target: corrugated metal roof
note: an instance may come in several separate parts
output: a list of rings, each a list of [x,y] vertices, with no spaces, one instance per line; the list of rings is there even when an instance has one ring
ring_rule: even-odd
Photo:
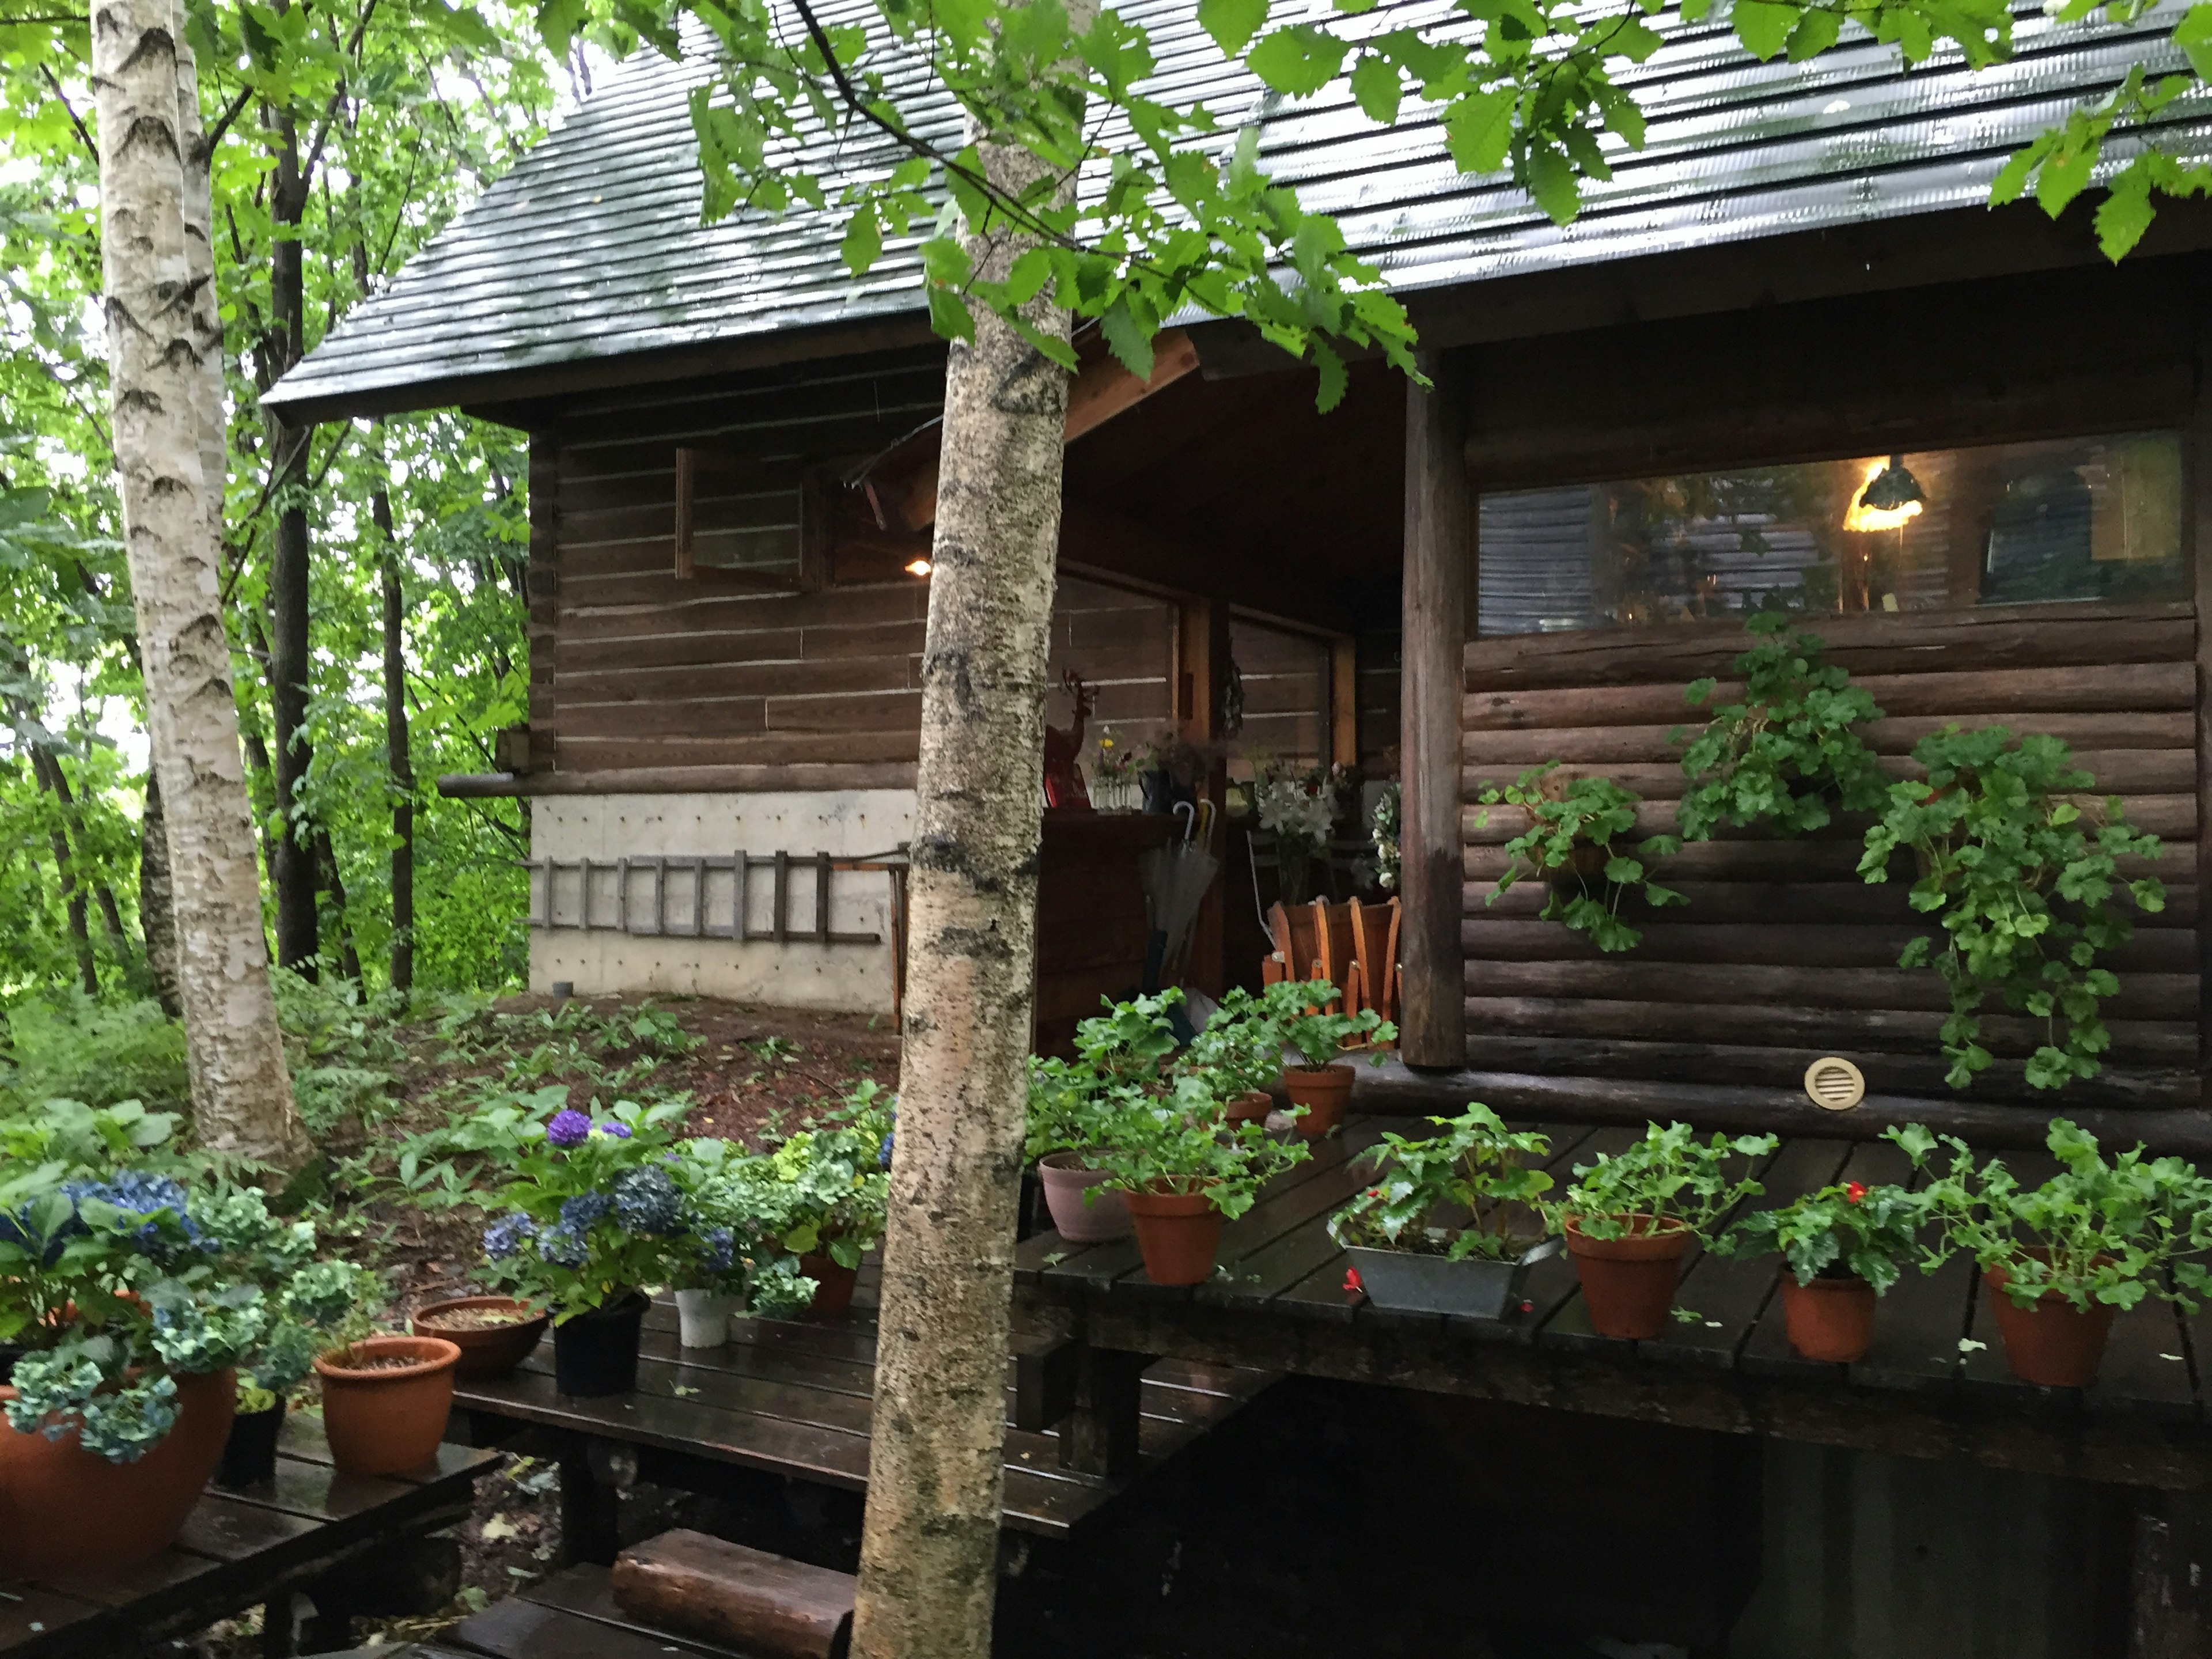
[[[1615,178],[1588,187],[1582,217],[1557,228],[1510,182],[1457,173],[1432,119],[1376,130],[1337,88],[1302,103],[1283,99],[1218,56],[1186,0],[1124,0],[1124,12],[1153,29],[1163,95],[1201,96],[1230,129],[1258,121],[1266,166],[1309,206],[1338,215],[1351,240],[1402,292],[1976,204],[2009,153],[2087,98],[2103,94],[2137,61],[2156,70],[2185,67],[2166,36],[2183,8],[2172,0],[2132,26],[2059,27],[2023,5],[2012,60],[1976,73],[1949,52],[1912,70],[1864,36],[1806,64],[1753,63],[1723,27],[1662,20],[1666,43],[1647,63],[1623,74],[1650,117],[1644,150],[1607,142]],[[920,277],[912,240],[894,243],[865,279],[844,270],[835,216],[740,214],[704,228],[686,96],[713,73],[703,52],[675,64],[647,52],[618,66],[572,116],[405,267],[388,290],[362,303],[268,398],[317,416],[492,395],[509,373],[732,342],[799,328],[920,315]],[[2199,90],[2168,107],[2160,137],[2187,155],[2212,157],[2212,97]],[[886,142],[864,136],[836,149],[834,173],[845,179],[878,173],[894,159]],[[1437,0],[1408,0],[1368,15],[1378,30],[1449,13]],[[915,121],[934,137],[955,137],[955,112],[943,102]]]

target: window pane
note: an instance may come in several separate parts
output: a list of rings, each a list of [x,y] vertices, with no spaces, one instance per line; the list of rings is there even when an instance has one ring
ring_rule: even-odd
[[[1718,618],[1763,607],[1816,612],[1907,610],[2056,600],[2154,600],[2186,599],[2190,588],[2181,557],[2181,447],[2177,434],[2159,433],[1779,465],[1483,495],[1480,510],[1480,631],[1486,635]]]

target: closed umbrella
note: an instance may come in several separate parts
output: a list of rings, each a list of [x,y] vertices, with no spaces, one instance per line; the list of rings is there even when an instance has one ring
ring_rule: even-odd
[[[1205,895],[1219,872],[1222,860],[1211,851],[1213,804],[1206,801],[1194,808],[1188,803],[1178,803],[1176,811],[1184,817],[1183,835],[1164,846],[1146,851],[1140,860],[1151,933],[1143,988],[1146,993],[1158,991],[1172,967],[1179,967]]]

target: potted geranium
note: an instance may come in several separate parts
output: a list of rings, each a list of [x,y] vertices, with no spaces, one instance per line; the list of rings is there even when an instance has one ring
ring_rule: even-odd
[[[1920,1254],[1917,1234],[1925,1213],[1925,1200],[1895,1185],[1850,1182],[1829,1186],[1776,1208],[1750,1212],[1713,1243],[1724,1255],[1780,1253],[1787,1268],[1781,1284],[1786,1334],[1793,1349],[1805,1359],[1851,1364],[1863,1358],[1871,1346],[1877,1299],[1899,1280],[1903,1265]]]
[[[1183,1058],[1184,1066],[1205,1078],[1222,1104],[1223,1115],[1228,1120],[1264,1121],[1273,1107],[1269,1088],[1281,1079],[1285,1041],[1279,1013],[1265,997],[1237,986],[1227,990],[1205,1025],[1196,1034]]]
[[[1334,1009],[1341,1000],[1341,992],[1326,978],[1308,981],[1283,981],[1267,988],[1261,1000],[1262,1019],[1272,1023],[1281,1048],[1295,1048],[1302,1062],[1283,1066],[1280,1082],[1293,1105],[1306,1109],[1297,1127],[1306,1139],[1321,1139],[1340,1124],[1346,1110],[1356,1075],[1353,1066],[1340,1059],[1344,1050],[1363,1043],[1369,1047],[1370,1065],[1382,1065],[1385,1047],[1396,1040],[1396,1028],[1371,1007],[1350,1015]]]
[[[1521,1283],[1530,1266],[1559,1250],[1534,1205],[1553,1183],[1548,1173],[1523,1161],[1547,1157],[1550,1142],[1541,1133],[1510,1131],[1487,1106],[1472,1102],[1458,1118],[1431,1118],[1440,1133],[1421,1139],[1389,1133],[1367,1157],[1376,1164],[1372,1182],[1328,1220],[1329,1235],[1349,1255],[1358,1286],[1376,1306],[1497,1318],[1518,1298]]]
[[[1078,1024],[1073,1059],[1032,1057],[1025,1119],[1025,1155],[1037,1164],[1040,1182],[1055,1230],[1070,1243],[1095,1243],[1127,1237],[1131,1226],[1121,1194],[1109,1187],[1091,1154],[1109,1134],[1119,1108],[1137,1097],[1164,1091],[1171,1069],[1180,1063],[1177,1036],[1170,1011],[1183,1000],[1181,989],[1127,1000]]]
[[[841,1105],[769,1146],[758,1170],[762,1188],[749,1198],[783,1249],[799,1258],[803,1273],[817,1282],[811,1310],[823,1317],[836,1317],[850,1306],[862,1257],[878,1242],[883,1230],[894,1139],[894,1098],[872,1080],[862,1080]]]
[[[1133,1097],[1121,1101],[1094,1159],[1123,1195],[1148,1275],[1158,1285],[1193,1285],[1212,1276],[1223,1223],[1249,1210],[1264,1182],[1310,1157],[1306,1146],[1274,1140],[1255,1121],[1224,1122],[1202,1080],[1185,1076],[1170,1097]]]
[[[490,1108],[507,1133],[505,1152],[514,1176],[498,1193],[507,1210],[483,1236],[490,1278],[553,1310],[556,1388],[566,1395],[590,1397],[627,1392],[635,1386],[640,1334],[648,1285],[664,1281],[683,1231],[682,1194],[667,1167],[672,1126],[683,1115],[682,1105],[619,1103],[603,1119],[567,1108],[542,1122],[510,1107]]]
[[[1558,1218],[1576,1265],[1591,1326],[1601,1336],[1640,1340],[1656,1338],[1666,1328],[1684,1256],[1744,1199],[1765,1190],[1747,1170],[1736,1175],[1730,1165],[1767,1157],[1778,1145],[1773,1135],[1730,1137],[1718,1133],[1702,1143],[1687,1124],[1648,1125],[1644,1138],[1618,1154],[1599,1154],[1594,1164],[1576,1166],[1573,1180],[1549,1210]]]
[[[2031,1384],[2085,1388],[2095,1382],[2115,1310],[2134,1307],[2148,1296],[2165,1297],[2194,1313],[2200,1298],[2212,1294],[2212,1273],[2191,1256],[2212,1247],[2212,1182],[2179,1157],[2145,1159],[2141,1146],[2107,1162],[2095,1139],[2066,1119],[2051,1121],[2045,1145],[2063,1168],[2040,1186],[2024,1187],[1999,1158],[1976,1168],[1965,1143],[1915,1125],[1889,1133],[1921,1168],[1942,1144],[1950,1149],[1950,1167],[1930,1181],[1921,1196],[1949,1245],[1971,1252],[1982,1272],[2009,1367]],[[1943,1253],[1931,1251],[1923,1267],[1931,1270]]]

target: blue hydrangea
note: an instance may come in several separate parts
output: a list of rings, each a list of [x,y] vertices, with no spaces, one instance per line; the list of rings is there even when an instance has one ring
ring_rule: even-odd
[[[155,1259],[164,1259],[184,1249],[203,1248],[203,1235],[189,1216],[186,1192],[177,1180],[137,1170],[124,1170],[106,1182],[82,1181],[65,1183],[60,1190],[81,1212],[86,1201],[105,1202],[131,1216],[147,1218],[146,1223],[130,1235],[137,1247]],[[181,1243],[166,1231],[160,1218],[165,1212],[182,1237]]]
[[[708,1272],[719,1274],[727,1272],[732,1265],[734,1258],[734,1243],[732,1231],[726,1227],[712,1229],[701,1237],[702,1266]]]
[[[558,1225],[579,1236],[586,1234],[616,1207],[616,1200],[605,1192],[592,1191],[568,1199],[561,1206]]]
[[[541,1257],[552,1265],[571,1269],[581,1268],[588,1256],[588,1244],[583,1235],[562,1225],[550,1229],[538,1235],[538,1248]]]
[[[537,1237],[538,1230],[532,1218],[520,1210],[514,1210],[487,1227],[483,1237],[483,1248],[488,1257],[497,1261],[511,1257]]]
[[[556,1114],[547,1124],[548,1140],[556,1147],[566,1149],[581,1145],[588,1137],[592,1126],[588,1115],[570,1107]]]
[[[627,1170],[617,1177],[614,1187],[616,1211],[623,1226],[634,1233],[648,1236],[665,1236],[680,1231],[681,1192],[665,1170],[650,1167]]]
[[[878,1152],[878,1168],[888,1170],[891,1167],[895,1141],[895,1132],[886,1132],[880,1144]]]

